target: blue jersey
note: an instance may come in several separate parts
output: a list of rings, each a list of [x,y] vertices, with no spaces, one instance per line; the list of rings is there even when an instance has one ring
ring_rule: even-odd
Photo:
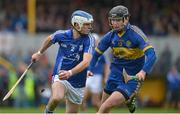
[[[107,49],[110,47],[112,51],[113,58],[112,60],[112,64],[115,64],[121,66],[121,67],[126,69],[129,75],[134,75],[140,71],[143,67],[145,60],[144,52],[148,49],[150,48],[154,48],[148,43],[148,40],[144,33],[137,27],[129,24],[126,26],[126,30],[122,33],[121,34],[116,32],[117,31],[111,31],[109,32],[105,35],[104,36],[100,42],[97,48],[96,49],[96,53],[97,51],[100,55],[101,54]],[[111,71],[118,74],[121,73],[122,69],[111,69]]]
[[[111,94],[112,92],[117,91],[121,92],[125,98],[127,100],[133,96],[139,89],[140,85],[139,81],[135,80],[130,80],[126,83],[124,82],[123,73],[123,68],[126,68],[125,69],[129,75],[136,75],[140,70],[144,70],[147,73],[149,73],[156,59],[155,53],[153,48],[149,43],[146,36],[145,35],[138,27],[128,24],[125,28],[124,32],[120,33],[118,31],[114,30],[111,31],[106,34],[99,43],[93,55],[93,57],[89,67],[90,71],[92,69],[96,62],[98,57],[106,50],[110,47],[112,51],[112,60],[110,68],[110,73],[104,89],[104,90],[107,94]],[[146,60],[145,58],[146,55]]]
[[[80,38],[76,39],[73,38],[73,34],[72,29],[68,29],[70,30],[63,30],[65,31],[60,30],[51,35],[52,42],[53,44],[57,42],[59,44],[59,48],[53,72],[53,76],[57,75],[60,69],[61,70],[69,70],[71,69],[80,63],[83,59],[83,54],[86,53],[92,53],[94,48],[94,37],[93,39],[92,35],[82,35]],[[73,87],[78,88],[84,87],[86,82],[86,77],[87,69],[86,69],[82,71],[81,72],[74,75],[67,80]]]

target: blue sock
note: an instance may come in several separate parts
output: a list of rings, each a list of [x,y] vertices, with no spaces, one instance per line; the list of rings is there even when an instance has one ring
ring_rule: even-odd
[[[44,113],[47,114],[52,114],[53,112],[54,111],[49,111],[47,108],[46,106],[45,111]]]

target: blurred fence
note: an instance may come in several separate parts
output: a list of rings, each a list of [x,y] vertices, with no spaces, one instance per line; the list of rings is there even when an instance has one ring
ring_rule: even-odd
[[[47,34],[38,34],[34,35],[22,34],[4,33],[0,33],[0,53],[4,51],[7,52],[22,50],[23,53],[26,53],[28,50],[37,51],[37,49],[39,49],[43,41],[43,39],[47,37],[49,35]],[[149,39],[152,44],[154,47],[156,51],[158,58],[162,52],[167,50],[171,50],[169,51],[172,52],[172,61],[174,61],[179,55],[180,57],[180,50],[179,52],[180,46],[180,39],[176,36],[177,37],[173,36],[163,37],[150,36]],[[48,50],[47,53],[49,56],[51,62],[54,61],[54,56],[58,47],[56,46],[54,46]]]

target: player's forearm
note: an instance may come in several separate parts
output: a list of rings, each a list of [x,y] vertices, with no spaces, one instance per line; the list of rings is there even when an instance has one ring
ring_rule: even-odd
[[[106,83],[106,81],[107,81],[110,70],[109,67],[110,65],[106,63],[104,66],[104,83]]]
[[[88,67],[90,63],[92,56],[93,55],[86,53],[88,54],[84,54],[83,61],[82,61],[77,65],[73,68],[71,70],[73,75],[78,73],[82,71]]]
[[[44,53],[47,49],[48,48],[52,45],[51,39],[50,35],[49,37],[47,37],[45,41],[43,43],[42,47],[39,49],[40,53]]]
[[[143,69],[146,73],[150,73],[151,70],[156,60],[156,56],[155,52],[153,48],[149,48],[151,49],[146,50],[145,55],[146,55],[146,59],[145,63],[143,67]]]

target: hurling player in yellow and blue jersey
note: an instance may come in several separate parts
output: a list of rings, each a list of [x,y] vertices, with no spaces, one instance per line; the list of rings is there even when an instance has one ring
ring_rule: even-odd
[[[109,11],[109,23],[112,28],[113,29],[106,34],[105,34],[99,44],[96,48],[91,61],[89,68],[88,74],[86,74],[90,76],[94,74],[91,70],[95,65],[99,57],[110,47],[112,51],[113,56],[110,68],[110,73],[104,89],[102,97],[101,106],[98,112],[99,113],[105,113],[109,112],[110,109],[115,106],[118,106],[125,102],[128,107],[130,112],[132,113],[134,112],[136,107],[135,106],[134,102],[135,96],[140,86],[140,81],[143,81],[148,73],[150,73],[151,70],[154,63],[155,63],[156,57],[154,49],[150,43],[149,43],[147,38],[145,34],[136,26],[130,24],[129,21],[130,15],[127,8],[121,5],[114,7]],[[125,69],[126,70],[128,75],[135,75],[137,76],[138,80],[129,80],[126,84],[123,77],[123,69]]]
[[[45,113],[52,113],[55,109],[59,102],[63,101],[64,97],[66,100],[66,113],[77,113],[80,105],[82,103],[84,95],[84,91],[86,82],[87,71],[87,67],[89,64],[92,57],[92,53],[94,49],[94,38],[90,33],[92,26],[93,19],[92,15],[84,11],[78,10],[72,13],[71,20],[72,28],[67,30],[59,30],[47,37],[39,51],[33,54],[32,57],[32,61],[38,61],[44,52],[53,44],[58,43],[59,45],[59,49],[57,55],[53,73],[52,78],[52,88],[51,86],[52,91],[51,96],[45,110]]]

